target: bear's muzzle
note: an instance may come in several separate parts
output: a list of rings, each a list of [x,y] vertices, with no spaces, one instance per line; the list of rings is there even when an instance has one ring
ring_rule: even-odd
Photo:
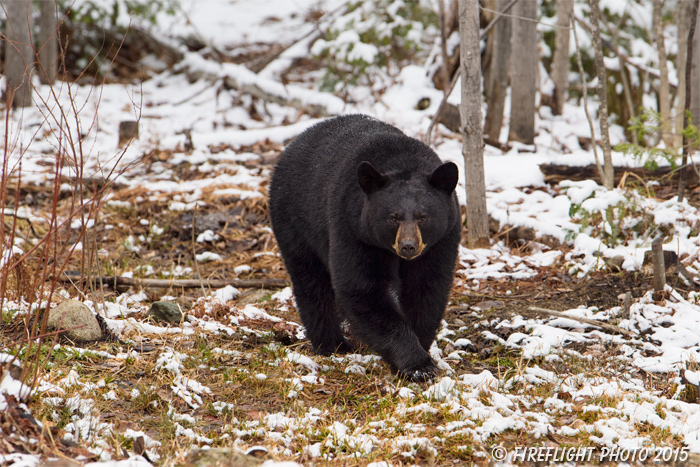
[[[392,246],[398,256],[407,260],[411,260],[419,256],[425,248],[425,244],[423,243],[420,228],[416,222],[410,221],[412,222],[401,222],[396,234],[395,242]]]

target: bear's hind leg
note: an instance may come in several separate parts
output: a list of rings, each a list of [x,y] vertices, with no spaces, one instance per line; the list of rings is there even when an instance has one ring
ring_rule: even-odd
[[[305,256],[299,255],[286,259],[285,263],[289,274],[291,278],[298,311],[308,337],[317,353],[324,355],[329,355],[336,352],[347,352],[352,350],[352,346],[348,343],[343,334],[335,307],[335,299],[330,276],[325,266],[312,252]]]

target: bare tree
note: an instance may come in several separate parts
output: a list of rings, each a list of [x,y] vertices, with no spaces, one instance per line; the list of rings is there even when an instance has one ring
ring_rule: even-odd
[[[682,143],[682,133],[684,122],[686,83],[685,78],[686,74],[688,35],[692,8],[692,4],[688,2],[678,2],[676,13],[676,23],[678,26],[678,53],[676,63],[678,82],[678,89],[674,108],[675,118],[675,127],[673,147],[681,147]]]
[[[692,93],[692,89],[697,89],[697,84],[700,83],[700,32],[696,26],[693,36],[688,35],[688,50],[692,49],[692,53],[688,54],[686,66],[690,68],[690,80],[686,87],[686,92],[691,94],[690,103],[690,109],[693,119],[693,123],[697,125],[700,121],[700,92]],[[693,19],[693,16],[691,12],[691,25],[693,21],[697,21],[697,18]]]
[[[488,106],[484,126],[484,132],[491,140],[498,140],[502,126],[504,113],[506,92],[508,87],[510,58],[511,26],[510,18],[502,17],[492,30],[490,39],[493,43],[493,53],[489,67],[488,84],[486,82]],[[494,0],[497,11],[502,12],[509,0]]]
[[[466,193],[467,197],[467,219],[468,227],[467,234],[468,244],[471,249],[490,246],[485,190],[482,120],[481,64],[479,30],[479,0],[459,0],[459,18],[462,91],[460,110],[462,127]]]
[[[671,113],[670,92],[667,58],[665,47],[664,32],[661,0],[653,0],[653,33],[658,55],[660,78],[660,85],[658,93],[659,104],[658,109],[663,122],[670,122]],[[662,131],[662,138],[667,148],[673,146],[673,137],[671,133],[667,131]]]
[[[688,126],[689,122],[689,113],[691,113],[694,120],[698,114],[694,113],[697,109],[693,109],[693,104],[700,104],[697,98],[698,92],[693,92],[694,84],[698,82],[698,66],[696,59],[696,55],[700,46],[700,33],[696,33],[698,15],[700,12],[699,6],[700,0],[694,0],[692,4],[691,19],[688,34],[688,41],[686,54],[687,60],[685,73],[686,91],[685,99],[684,128]],[[687,167],[689,156],[692,150],[686,136],[683,135],[682,145],[683,153],[681,166],[679,172],[678,197],[679,202],[683,201],[687,171]],[[696,74],[692,75],[695,70]]]
[[[509,139],[527,144],[534,144],[535,128],[535,104],[537,88],[538,48],[536,23],[538,2],[530,0],[517,1],[513,9],[512,42],[511,99],[511,107]]]
[[[591,139],[593,143],[591,146],[598,172],[602,179],[604,170],[599,157],[597,149],[595,126],[588,108],[588,95],[587,93],[588,85],[585,72],[582,61],[581,55],[581,51],[578,38],[576,23],[572,17],[571,26],[575,42],[577,63],[582,82],[582,86],[583,108],[589,124]]]
[[[612,162],[611,146],[610,142],[607,103],[607,74],[604,62],[600,25],[600,9],[598,0],[591,0],[591,19],[593,42],[595,53],[595,62],[598,80],[599,117],[603,155],[603,173],[600,174],[605,188],[611,190],[614,186],[614,170]]]
[[[39,3],[39,10],[40,14],[39,19],[38,44],[38,59],[40,66],[39,77],[42,83],[47,84],[55,83],[58,66],[58,13],[56,1],[48,0],[44,0]]]
[[[6,79],[5,99],[14,107],[26,107],[32,104],[31,77],[34,60],[34,55],[31,40],[32,10],[32,0],[13,0],[1,3],[6,13],[5,44],[5,66],[4,70]]]
[[[570,22],[573,12],[573,0],[557,0],[557,26],[555,40],[555,46],[553,58],[553,70],[552,75],[554,83],[554,95],[552,111],[554,115],[561,115],[563,110],[564,103],[568,94],[569,63],[570,61]]]

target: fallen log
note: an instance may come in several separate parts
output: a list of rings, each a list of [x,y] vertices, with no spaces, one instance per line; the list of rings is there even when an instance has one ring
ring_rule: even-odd
[[[243,66],[232,63],[220,63],[207,59],[196,53],[188,53],[179,65],[190,82],[201,80],[213,83],[222,80],[226,88],[233,89],[245,94],[249,94],[266,102],[276,103],[283,106],[288,106],[303,110],[314,116],[326,117],[341,114],[345,107],[343,100],[334,95],[313,90],[294,85],[285,85],[275,80],[257,74]]]
[[[592,179],[600,183],[600,178],[597,168],[594,163],[584,166],[572,166],[566,165],[545,163],[540,165],[540,169],[544,176],[546,184],[557,184],[564,180],[579,181]],[[670,166],[660,167],[656,169],[646,169],[642,167],[630,167],[622,166],[614,168],[615,176],[615,185],[619,184],[623,176],[627,173],[635,174],[643,179],[656,179],[668,177],[671,182],[677,180],[678,175]],[[698,185],[699,182],[696,170],[688,171],[688,186]],[[697,171],[700,167],[696,166]]]
[[[219,289],[230,285],[237,288],[254,288],[273,289],[282,288],[288,286],[288,282],[283,279],[274,278],[258,279],[201,280],[193,279],[145,279],[131,278],[119,276],[98,276],[89,279],[94,283],[102,282],[105,285],[113,287],[127,287],[178,288],[198,288],[202,286],[213,289]],[[59,277],[61,282],[86,282],[88,278],[77,275],[65,273]]]
[[[530,306],[529,309],[533,311],[540,312],[555,317],[567,319],[590,325],[609,331],[621,334],[627,337],[636,337],[636,335],[632,332],[614,325],[596,320],[585,318],[572,316],[556,311],[534,306]]]

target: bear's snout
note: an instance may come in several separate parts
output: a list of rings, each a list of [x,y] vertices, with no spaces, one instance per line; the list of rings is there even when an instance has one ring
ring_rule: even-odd
[[[400,246],[400,252],[402,256],[407,257],[411,257],[415,256],[417,249],[418,244],[414,241],[405,241],[407,242],[403,242]]]
[[[420,228],[416,222],[401,222],[396,234],[395,243],[392,245],[397,255],[407,260],[413,259],[420,255],[425,247],[422,238]]]

